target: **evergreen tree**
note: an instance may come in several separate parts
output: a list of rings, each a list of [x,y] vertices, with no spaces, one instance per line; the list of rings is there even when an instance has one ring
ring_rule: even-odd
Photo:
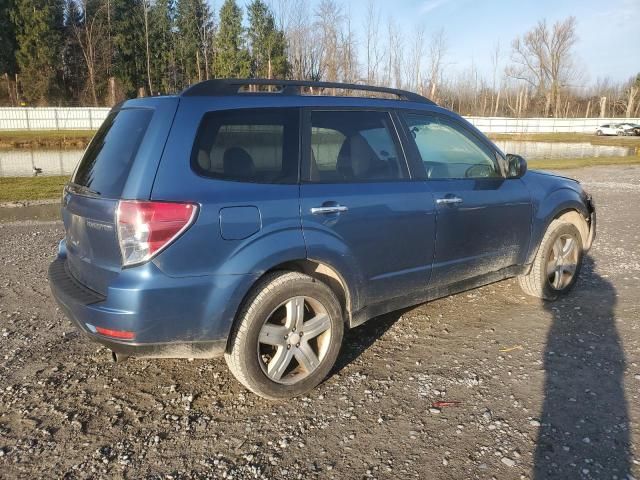
[[[16,42],[14,26],[9,17],[9,13],[14,9],[14,0],[0,0],[0,12],[6,12],[0,15],[0,74],[5,74],[13,75],[16,70],[16,60],[15,56]]]
[[[215,39],[216,53],[214,60],[214,76],[219,78],[228,77],[248,77],[251,72],[251,59],[249,53],[245,47],[244,30],[242,26],[242,12],[234,0],[226,0],[221,8],[219,18],[219,28]]]
[[[65,5],[64,26],[63,65],[63,85],[66,93],[66,97],[70,99],[75,103],[80,101],[81,94],[86,78],[86,68],[81,47],[75,34],[73,29],[81,28],[84,20],[84,15],[75,0],[68,0]]]
[[[151,51],[152,75],[153,81],[160,93],[168,93],[178,91],[176,64],[176,44],[175,23],[175,7],[174,0],[157,0],[152,7],[150,18],[150,40],[152,47]]]
[[[263,0],[253,0],[248,7],[249,26],[248,31],[251,59],[251,76],[267,78],[286,78],[288,71],[288,66],[286,52],[286,40],[284,32],[276,28],[275,21],[273,14]]]
[[[63,76],[59,67],[62,48],[63,14],[63,2],[55,0],[15,0],[15,7],[11,13],[11,18],[15,28],[17,48],[16,58],[20,76],[20,84],[23,98],[29,103],[46,104],[58,94],[58,80]]]
[[[183,73],[183,81],[185,85],[206,79],[209,75],[210,53],[211,40],[213,36],[213,24],[212,15],[206,0],[178,0],[176,8],[176,24],[179,32],[178,51],[179,62]]]
[[[113,58],[112,71],[125,97],[137,97],[138,89],[146,86],[146,71],[143,8],[141,0],[111,0],[111,30],[113,50]]]

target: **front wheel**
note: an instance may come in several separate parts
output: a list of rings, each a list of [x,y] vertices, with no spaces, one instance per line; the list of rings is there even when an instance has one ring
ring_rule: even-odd
[[[309,276],[296,272],[275,272],[266,276],[256,284],[245,301],[231,335],[225,358],[232,373],[245,387],[264,398],[275,400],[291,398],[303,394],[317,386],[327,375],[335,363],[342,341],[344,326],[341,306],[333,291],[325,284]]]
[[[576,282],[583,261],[583,243],[580,232],[574,224],[559,220],[552,221],[542,240],[533,264],[529,273],[518,277],[519,284],[526,294],[547,300],[554,300],[570,291]]]

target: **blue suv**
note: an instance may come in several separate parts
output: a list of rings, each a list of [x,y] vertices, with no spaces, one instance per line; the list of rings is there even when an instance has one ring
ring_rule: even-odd
[[[270,399],[290,398],[312,389],[328,375],[338,355],[345,330],[385,313],[517,275],[524,292],[550,301],[568,292],[576,281],[584,253],[594,240],[596,219],[593,201],[576,180],[527,170],[523,157],[503,154],[490,140],[459,116],[414,93],[394,89],[334,83],[272,80],[211,80],[190,87],[180,95],[129,100],[114,108],[98,131],[65,188],[61,209],[66,233],[48,273],[53,294],[69,318],[91,338],[112,350],[116,359],[128,356],[206,358],[224,355],[233,375],[252,392]]]

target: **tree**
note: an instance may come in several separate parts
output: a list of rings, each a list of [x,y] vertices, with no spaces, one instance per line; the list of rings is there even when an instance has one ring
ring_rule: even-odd
[[[563,21],[558,21],[550,29],[545,20],[540,21],[534,28],[522,36],[515,39],[512,44],[512,59],[513,65],[508,68],[507,72],[509,76],[524,81],[533,87],[537,96],[545,99],[544,116],[550,115],[551,108],[555,103],[555,115],[559,116],[561,104],[561,90],[568,86],[574,72],[574,65],[572,57],[572,49],[577,40],[575,17],[569,17]]]
[[[8,13],[0,16],[0,74],[4,76],[6,81],[9,102],[11,103],[15,100],[15,96],[12,87],[10,79],[16,72],[16,59],[15,55],[16,41],[14,25],[10,20],[9,12],[13,11],[14,5],[13,0],[0,0],[0,11]]]
[[[432,100],[436,102],[437,96],[437,86],[441,78],[442,72],[444,65],[444,58],[447,52],[447,44],[444,29],[441,29],[432,35],[429,45],[429,94]]]
[[[34,0],[16,0],[15,7],[10,14],[15,30],[17,47],[16,58],[21,79],[20,84],[23,97],[30,103],[46,104],[56,93],[58,76],[62,72],[58,69],[60,54],[62,50],[63,6],[60,1]]]
[[[318,41],[321,48],[320,53],[320,72],[327,80],[332,82],[339,81],[340,75],[340,32],[344,18],[342,8],[332,0],[322,0],[316,8],[314,26],[318,33],[319,37]]]
[[[284,33],[287,45],[287,52],[289,71],[292,78],[310,80],[320,80],[322,76],[321,53],[322,47],[318,39],[319,36],[310,21],[309,14],[309,5],[307,0],[277,0],[276,4],[277,10],[277,23]]]
[[[367,83],[372,84],[377,83],[379,66],[382,60],[382,55],[379,44],[380,12],[376,8],[374,0],[369,0],[367,4],[367,11],[364,24],[366,48],[366,57]]]
[[[153,81],[157,86],[160,93],[174,92],[178,89],[178,85],[176,57],[176,43],[175,8],[174,0],[156,0],[150,13],[150,41],[153,47],[151,49],[151,72]]]
[[[205,0],[178,0],[176,7],[176,24],[179,32],[178,43],[179,60],[185,83],[189,84],[195,81],[202,81],[210,76],[209,68],[211,49],[211,39],[213,35],[213,21],[211,12]]]
[[[230,77],[248,77],[251,69],[251,61],[249,53],[245,47],[244,30],[242,26],[242,10],[238,6],[234,0],[225,0],[220,10],[219,19],[219,28],[215,40],[214,76],[219,78]]]
[[[288,63],[286,53],[286,39],[283,31],[276,27],[274,15],[266,4],[261,0],[253,0],[248,7],[249,27],[247,33],[251,59],[251,76],[267,78],[286,78],[288,71]]]
[[[626,102],[625,114],[626,118],[630,118],[633,114],[637,96],[640,92],[640,72],[636,77],[629,80],[626,90],[627,97]]]
[[[105,22],[106,18],[106,5],[97,0],[68,0],[67,15],[68,28],[73,36],[74,43],[81,51],[86,69],[86,82],[91,101],[94,106],[98,106],[98,98],[99,84],[104,84],[105,59],[107,52],[104,46],[106,30]]]
[[[82,100],[81,96],[86,82],[86,66],[81,47],[75,34],[73,29],[81,28],[83,21],[83,15],[76,0],[67,0],[65,5],[64,26],[63,63],[63,75],[62,80],[64,89],[67,97],[75,103],[80,103]]]
[[[143,14],[144,24],[145,48],[146,72],[147,80],[149,88],[149,94],[153,96],[153,85],[151,77],[151,63],[150,56],[149,33],[149,12],[151,8],[151,0],[143,0],[142,3]]]
[[[138,93],[139,89],[145,86],[145,59],[144,24],[142,12],[142,0],[110,0],[111,12],[110,16],[111,30],[111,38],[113,49],[112,73],[116,78],[125,98],[135,97]]]

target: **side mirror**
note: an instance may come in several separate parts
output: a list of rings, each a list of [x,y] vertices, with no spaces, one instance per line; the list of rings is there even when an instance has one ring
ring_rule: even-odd
[[[508,169],[507,178],[521,178],[526,173],[527,169],[527,162],[522,156],[513,154],[507,154],[506,158],[508,165]]]

